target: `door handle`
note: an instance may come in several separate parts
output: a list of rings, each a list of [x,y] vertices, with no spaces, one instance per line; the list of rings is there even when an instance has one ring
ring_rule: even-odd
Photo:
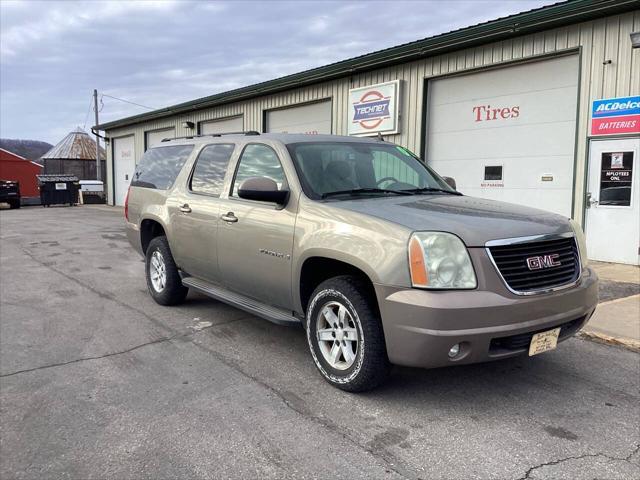
[[[223,214],[221,217],[222,220],[228,223],[234,223],[238,221],[238,219],[234,214],[233,212],[228,212],[227,214]]]
[[[593,198],[591,192],[588,192],[586,198],[586,208],[590,208],[596,205],[598,205],[599,201],[598,200]]]
[[[181,212],[186,213],[190,213],[192,210],[189,206],[188,204],[185,204],[179,207],[179,208]]]

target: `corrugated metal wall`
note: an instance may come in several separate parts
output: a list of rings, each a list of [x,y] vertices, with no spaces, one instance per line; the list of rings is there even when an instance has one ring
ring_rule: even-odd
[[[348,89],[398,79],[403,81],[401,93],[401,134],[389,136],[389,140],[402,145],[419,154],[423,145],[422,133],[424,80],[431,77],[459,73],[475,69],[572,51],[581,51],[580,96],[577,129],[578,127],[575,204],[574,216],[582,218],[586,158],[588,151],[588,126],[591,101],[600,98],[627,96],[640,93],[640,49],[632,50],[629,35],[632,31],[640,31],[640,10],[627,13],[463,50],[288,91],[251,100],[198,111],[192,113],[109,131],[106,135],[113,137],[135,134],[137,162],[144,150],[144,131],[175,127],[177,136],[186,136],[195,132],[183,128],[181,123],[186,120],[196,122],[243,114],[245,130],[263,131],[263,111],[325,98],[332,99],[333,120],[332,129],[334,134],[347,134],[348,102]],[[112,202],[112,185],[109,181],[109,198]],[[611,64],[603,65],[603,61],[611,59]],[[111,160],[108,164],[111,179]],[[109,160],[113,156],[109,148]]]

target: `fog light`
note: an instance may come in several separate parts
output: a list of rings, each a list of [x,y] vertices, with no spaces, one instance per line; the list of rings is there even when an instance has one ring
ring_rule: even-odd
[[[456,344],[452,346],[448,353],[448,355],[450,358],[454,358],[455,357],[459,354],[460,350],[460,344]]]

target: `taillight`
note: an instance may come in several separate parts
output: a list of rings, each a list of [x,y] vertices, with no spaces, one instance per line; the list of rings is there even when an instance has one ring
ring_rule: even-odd
[[[128,204],[130,189],[130,187],[129,187],[126,194],[125,198],[124,207],[124,214],[125,218],[128,222],[129,219],[128,212]]]

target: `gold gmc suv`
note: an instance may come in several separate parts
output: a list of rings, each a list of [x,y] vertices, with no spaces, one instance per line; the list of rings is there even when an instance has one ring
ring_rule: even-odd
[[[363,391],[379,385],[388,375],[392,364],[427,368],[480,362],[548,351],[577,332],[591,318],[597,303],[597,276],[588,266],[583,232],[577,223],[562,216],[522,206],[465,196],[455,190],[454,180],[442,178],[407,149],[381,140],[321,135],[264,134],[250,132],[167,139],[144,154],[132,179],[125,207],[127,234],[132,245],[145,257],[147,288],[156,303],[172,306],[184,301],[190,288],[281,325],[303,325],[314,364],[330,384],[347,391]]]

